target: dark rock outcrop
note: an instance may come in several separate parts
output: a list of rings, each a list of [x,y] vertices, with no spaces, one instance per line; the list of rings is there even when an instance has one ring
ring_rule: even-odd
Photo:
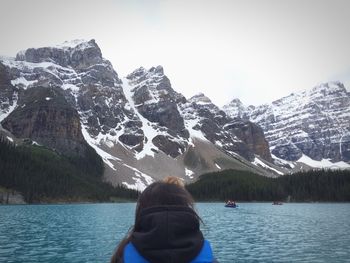
[[[154,144],[156,146],[162,151],[166,153],[172,157],[175,158],[180,154],[184,153],[185,149],[185,145],[172,140],[172,138],[168,136],[158,135],[152,139],[152,141]]]
[[[254,153],[258,155],[269,162],[273,162],[269,149],[269,145],[264,135],[263,131],[261,127],[249,121],[245,121],[241,119],[236,118],[233,122],[226,124],[224,128],[231,131],[241,140],[247,145],[249,150]]]
[[[3,127],[19,138],[29,138],[40,144],[51,148],[61,153],[68,155],[84,155],[87,145],[81,132],[80,120],[77,111],[68,104],[59,89],[51,89],[36,87],[38,88],[26,90],[22,96],[17,108],[2,122]]]
[[[33,63],[51,62],[61,66],[66,67],[70,66],[76,70],[81,71],[85,70],[90,67],[103,63],[102,52],[96,43],[93,39],[87,42],[83,40],[76,40],[72,42],[66,42],[59,46],[55,47],[30,48],[17,54],[16,60],[21,61],[25,61]]]

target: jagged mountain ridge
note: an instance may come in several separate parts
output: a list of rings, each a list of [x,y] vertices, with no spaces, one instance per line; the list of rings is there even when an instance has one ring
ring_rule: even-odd
[[[269,142],[270,147],[272,154],[282,159],[292,161],[302,161],[309,157],[314,160],[319,161],[329,160],[334,163],[339,163],[346,167],[345,162],[350,163],[350,94],[341,82],[331,82],[321,84],[309,90],[293,93],[285,97],[268,104],[257,106],[244,106],[237,98],[224,107],[225,112],[232,117],[239,117],[257,123],[263,128],[266,138]]]
[[[19,52],[15,59],[0,59],[0,115],[2,127],[15,138],[29,138],[40,144],[47,146],[63,154],[73,151],[77,154],[84,154],[83,147],[87,141],[103,159],[106,165],[105,180],[115,184],[123,183],[129,187],[141,189],[154,180],[173,174],[192,180],[201,173],[228,168],[252,170],[261,174],[270,175],[274,172],[282,173],[267,162],[271,160],[267,144],[261,129],[251,122],[231,118],[208,100],[204,101],[196,97],[189,100],[173,90],[169,80],[160,66],[149,69],[139,68],[121,80],[109,61],[102,57],[102,52],[94,40],[87,41],[77,40],[53,47],[32,48]],[[260,165],[256,165],[256,160],[267,163],[272,169],[262,169]]]

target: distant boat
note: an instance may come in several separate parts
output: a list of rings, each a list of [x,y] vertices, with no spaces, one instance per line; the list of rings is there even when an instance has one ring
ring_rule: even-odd
[[[279,201],[275,201],[271,204],[274,205],[283,205],[283,203]]]
[[[225,204],[225,207],[233,208],[237,208],[239,206],[235,203],[231,203],[229,202]]]

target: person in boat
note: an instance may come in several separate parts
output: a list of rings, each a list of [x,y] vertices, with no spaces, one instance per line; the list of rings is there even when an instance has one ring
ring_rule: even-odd
[[[236,206],[236,202],[234,201],[228,200],[226,203],[227,206]]]
[[[127,235],[119,244],[114,254],[111,259],[111,263],[166,263],[170,262],[183,263],[211,263],[218,262],[214,259],[210,243],[204,239],[202,232],[200,230],[200,224],[201,220],[194,208],[194,202],[192,197],[189,192],[185,189],[182,181],[173,177],[169,177],[164,181],[153,183],[146,188],[139,197],[136,208],[134,225]]]

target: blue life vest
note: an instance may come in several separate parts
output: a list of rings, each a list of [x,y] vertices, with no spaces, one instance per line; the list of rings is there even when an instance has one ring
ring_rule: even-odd
[[[149,261],[148,261],[140,255],[134,246],[130,241],[125,247],[123,255],[124,263],[149,263]],[[214,260],[212,250],[210,244],[207,240],[204,240],[203,246],[201,250],[194,260],[188,263],[212,263]]]

